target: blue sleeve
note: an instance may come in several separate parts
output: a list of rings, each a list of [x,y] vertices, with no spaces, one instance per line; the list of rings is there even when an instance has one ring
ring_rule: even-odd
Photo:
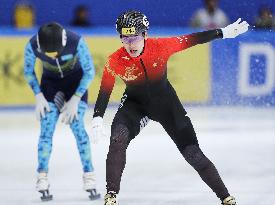
[[[95,71],[93,62],[92,57],[89,51],[88,47],[84,41],[82,37],[79,41],[77,49],[77,55],[79,59],[80,63],[81,66],[83,71],[83,75],[79,85],[75,93],[76,96],[82,97],[88,88],[95,75]]]
[[[25,48],[24,57],[24,75],[25,79],[28,83],[33,91],[35,95],[41,92],[39,84],[34,70],[35,65],[36,57],[31,46],[30,42],[28,42]]]

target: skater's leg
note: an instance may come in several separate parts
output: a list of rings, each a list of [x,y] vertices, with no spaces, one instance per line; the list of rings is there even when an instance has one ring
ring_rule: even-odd
[[[57,121],[59,116],[59,112],[55,104],[49,102],[50,109],[51,111],[50,112],[46,112],[45,117],[46,118],[41,118],[40,123],[41,127],[41,131],[39,139],[38,148],[38,166],[37,170],[39,173],[42,172],[47,173],[48,171],[48,165],[52,149],[52,139],[56,124]]]
[[[217,170],[211,161],[205,156],[201,150],[190,118],[186,116],[186,112],[183,107],[180,101],[174,92],[170,95],[169,104],[164,105],[164,108],[159,110],[164,110],[158,117],[160,122],[166,131],[172,139],[183,156],[187,161],[199,174],[202,179],[213,191],[222,201],[229,196],[228,191],[223,182]]]
[[[41,131],[39,139],[38,148],[38,169],[37,167],[38,174],[37,178],[36,187],[37,191],[41,192],[42,194],[41,200],[43,201],[47,201],[52,199],[52,195],[49,194],[49,188],[50,184],[49,183],[47,174],[48,172],[48,165],[52,149],[52,139],[56,124],[57,121],[59,116],[59,112],[55,104],[49,102],[50,109],[51,111],[50,112],[46,112],[45,117],[46,118],[41,118],[40,122],[41,126]]]
[[[123,171],[125,167],[126,161],[126,150],[130,142],[140,131],[147,124],[149,120],[141,109],[141,108],[138,104],[127,99],[127,94],[125,99],[125,97],[122,98],[120,106],[116,114],[112,123],[111,130],[110,144],[106,162],[106,183],[107,193],[104,198],[104,205],[117,205],[118,203],[117,196],[120,190],[120,184]]]
[[[78,149],[81,160],[83,172],[84,172],[83,177],[83,189],[89,192],[90,194],[89,199],[94,200],[100,198],[100,194],[97,193],[96,188],[96,177],[94,172],[94,168],[92,163],[91,154],[90,144],[89,137],[85,129],[84,122],[84,117],[85,111],[87,107],[87,103],[83,101],[80,101],[78,109],[78,120],[74,120],[70,125],[71,128],[74,135],[76,139]]]
[[[176,127],[169,123],[164,124],[165,129],[171,137],[175,143],[181,153],[186,160],[198,173],[202,179],[213,191],[218,197],[222,200],[229,196],[228,191],[221,178],[216,168],[212,162],[204,155],[199,146],[195,132],[191,121],[188,116],[181,117],[181,123],[182,123],[181,127]]]
[[[212,162],[205,156],[198,145],[190,145],[186,147],[185,147],[182,153],[187,162],[196,170],[204,182],[216,193],[217,197],[221,199],[222,200],[229,196],[229,195],[228,191],[223,182],[216,168]]]
[[[124,103],[122,103],[116,114],[111,127],[111,133],[109,151],[107,156],[106,165],[106,171],[107,193],[113,192],[117,194],[119,193],[122,174],[126,163],[126,150],[131,140],[136,136],[137,136],[141,129],[147,124],[149,119],[144,114],[140,109],[140,107],[135,103],[126,99],[121,101]]]
[[[112,127],[109,150],[107,157],[106,164],[106,173],[107,189],[107,193],[109,192],[113,192],[118,193],[120,189],[120,186],[121,178],[126,162],[126,150],[128,146],[130,141],[129,134],[130,133],[128,129],[125,125],[121,124],[116,124],[112,126]]]
[[[78,120],[74,120],[70,125],[71,128],[74,135],[76,139],[78,149],[81,160],[82,165],[84,173],[85,172],[93,172],[94,170],[91,159],[91,153],[89,137],[85,129],[84,124],[84,116],[87,106],[86,102],[80,101],[78,111]]]

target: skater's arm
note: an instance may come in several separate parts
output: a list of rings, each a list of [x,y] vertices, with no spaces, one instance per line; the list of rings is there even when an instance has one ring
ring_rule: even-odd
[[[161,47],[164,47],[167,51],[167,55],[169,56],[179,51],[189,48],[198,44],[201,44],[209,42],[213,40],[223,38],[223,39],[228,38],[234,38],[239,35],[248,31],[249,24],[245,21],[241,21],[240,17],[236,22],[230,24],[224,28],[206,31],[200,32],[195,33],[183,36],[180,36],[168,38],[163,38],[160,42]]]
[[[94,77],[95,73],[95,71],[92,57],[89,51],[88,47],[84,41],[82,37],[79,41],[77,49],[77,55],[79,59],[83,71],[83,75],[79,85],[75,93],[76,96],[82,97],[84,93],[85,93]]]
[[[109,59],[104,68],[103,75],[99,92],[95,106],[94,110],[94,114],[93,117],[103,117],[104,114],[108,104],[110,96],[112,92],[115,82],[115,73],[111,67]]]
[[[30,42],[28,42],[25,48],[24,55],[24,76],[26,80],[30,86],[33,91],[35,95],[41,92],[39,84],[34,70],[35,65],[36,57],[34,53],[31,45]]]
[[[109,101],[110,96],[112,92],[115,82],[115,78],[116,74],[113,68],[115,68],[113,64],[111,63],[111,59],[110,57],[104,67],[103,74],[100,89],[94,109],[93,120],[92,118],[91,125],[91,139],[93,143],[96,143],[102,136],[106,136],[104,129],[103,122],[103,117]]]
[[[209,42],[213,40],[218,39],[223,37],[222,30],[220,29],[214,29],[216,30],[212,30],[194,33],[187,35],[179,36],[175,37],[165,38],[161,39],[161,47],[165,47],[166,52],[167,50],[167,55],[169,56],[175,53],[183,50],[189,48],[198,44],[201,44]]]

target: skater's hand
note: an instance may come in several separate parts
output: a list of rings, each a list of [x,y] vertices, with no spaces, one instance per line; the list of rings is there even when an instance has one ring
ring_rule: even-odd
[[[105,129],[104,131],[103,124],[103,118],[99,116],[98,117],[94,117],[92,120],[91,127],[91,139],[92,143],[96,144],[101,138],[106,136]]]
[[[240,17],[237,21],[229,25],[224,28],[221,28],[223,35],[223,39],[228,38],[234,38],[239,35],[246,32],[247,31],[248,31],[249,24],[245,21],[242,21],[241,23],[241,19]]]
[[[42,118],[40,117],[45,118],[45,112],[50,112],[50,108],[49,104],[45,98],[43,94],[43,93],[39,92],[41,93],[39,93],[35,96],[36,100],[36,104],[35,111],[37,120],[39,120]]]
[[[61,111],[63,114],[62,122],[66,123],[67,124],[71,124],[75,118],[76,121],[77,119],[78,121],[78,113],[77,115],[78,109],[78,105],[80,101],[81,98],[79,96],[73,95],[69,101],[65,104],[61,110]]]

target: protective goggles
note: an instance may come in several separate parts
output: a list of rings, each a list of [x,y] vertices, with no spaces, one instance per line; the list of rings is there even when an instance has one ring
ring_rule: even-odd
[[[144,38],[144,37],[141,33],[140,35],[128,36],[123,36],[122,34],[121,38],[122,42],[128,44],[130,44],[138,42],[145,39]]]

